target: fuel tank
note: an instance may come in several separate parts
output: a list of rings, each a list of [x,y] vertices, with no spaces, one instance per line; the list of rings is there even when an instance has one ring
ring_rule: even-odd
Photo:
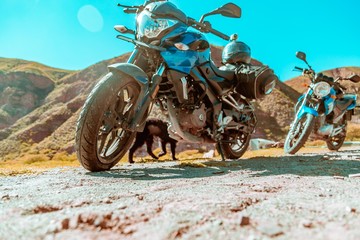
[[[162,45],[168,50],[160,53],[169,68],[186,74],[189,74],[192,68],[210,61],[210,45],[209,43],[203,34],[191,31],[187,31],[175,37],[169,38],[164,40]],[[187,50],[180,50],[174,45],[179,43],[189,46]]]

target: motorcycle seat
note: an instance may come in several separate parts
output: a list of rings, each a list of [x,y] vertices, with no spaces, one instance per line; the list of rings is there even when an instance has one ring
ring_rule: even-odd
[[[233,80],[235,77],[235,71],[233,70],[223,70],[218,68],[213,62],[214,61],[210,61],[210,66],[211,68],[217,76],[221,77],[227,80]]]

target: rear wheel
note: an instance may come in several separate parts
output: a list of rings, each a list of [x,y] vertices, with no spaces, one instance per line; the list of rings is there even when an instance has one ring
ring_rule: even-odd
[[[326,143],[329,150],[331,150],[338,151],[342,146],[345,140],[346,136],[347,124],[347,120],[344,118],[341,125],[343,126],[342,131],[338,134],[326,140]]]
[[[114,75],[110,72],[100,80],[89,95],[83,107],[77,124],[76,141],[76,147],[78,159],[84,168],[90,171],[100,171],[107,170],[114,166],[125,154],[132,143],[136,134],[124,128],[134,116],[136,103],[140,94],[141,89],[139,84],[134,80],[124,75]]]
[[[228,159],[239,159],[246,151],[249,145],[251,135],[249,133],[245,133],[240,131],[229,131],[225,136],[220,145],[223,151],[224,157]]]
[[[314,116],[310,114],[304,114],[300,119],[296,119],[293,124],[289,131],[289,132],[285,140],[284,147],[284,149],[285,153],[294,154],[304,145],[312,131],[314,123]]]

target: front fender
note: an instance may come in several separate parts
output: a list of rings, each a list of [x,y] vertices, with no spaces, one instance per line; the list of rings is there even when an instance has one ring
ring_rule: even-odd
[[[125,76],[133,79],[140,85],[141,89],[140,94],[137,100],[135,107],[135,117],[131,121],[129,125],[129,129],[137,131],[142,131],[144,126],[145,122],[139,123],[138,115],[141,114],[142,107],[149,104],[145,102],[152,100],[146,96],[149,90],[149,84],[148,77],[144,71],[136,65],[128,63],[116,63],[108,66],[109,71],[119,78],[121,82],[121,78]]]
[[[137,110],[140,108],[143,103],[144,98],[149,88],[149,84],[148,77],[144,71],[139,67],[133,64],[127,63],[117,63],[112,65],[108,66],[109,71],[113,73],[115,75],[119,76],[120,81],[121,79],[121,75],[123,75],[124,74],[133,79],[140,85],[141,89],[140,95],[136,104]]]
[[[140,85],[143,89],[143,87],[147,88],[148,86],[148,78],[146,74],[142,69],[137,66],[133,64],[127,63],[117,63],[109,66],[108,67],[109,71],[113,73],[114,75],[119,74],[125,74],[136,80]]]
[[[308,113],[316,117],[318,116],[318,112],[314,109],[305,105],[303,105],[299,110],[299,112],[297,114],[297,118],[299,119],[304,115]]]

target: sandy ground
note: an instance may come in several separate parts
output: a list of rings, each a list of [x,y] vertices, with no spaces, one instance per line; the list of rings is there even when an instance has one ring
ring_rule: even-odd
[[[223,162],[217,160],[197,161],[191,164],[175,161],[117,166],[109,172],[91,173],[81,168],[58,168],[34,175],[24,175],[9,177],[0,177],[0,239],[223,239],[360,239],[360,178],[353,175],[360,172],[360,150],[353,149],[336,153],[312,154],[266,158],[261,157]]]

